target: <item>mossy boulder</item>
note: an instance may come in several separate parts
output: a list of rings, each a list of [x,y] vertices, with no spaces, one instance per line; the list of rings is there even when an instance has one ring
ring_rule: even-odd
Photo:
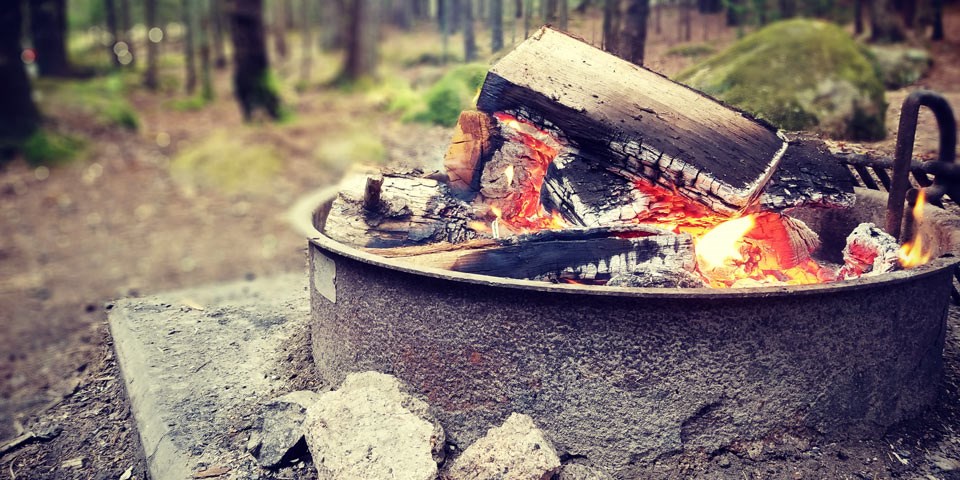
[[[874,66],[862,48],[842,29],[832,24],[818,20],[796,19],[773,24],[744,38],[723,52],[681,73],[677,80],[745,110],[786,130],[816,130],[835,138],[859,140],[876,140],[884,137],[884,118],[886,107],[883,84]]]
[[[924,76],[932,65],[932,57],[926,50],[889,45],[885,46],[874,45],[869,47],[869,53],[877,69],[880,73],[882,81],[888,89],[898,89],[914,83]]]

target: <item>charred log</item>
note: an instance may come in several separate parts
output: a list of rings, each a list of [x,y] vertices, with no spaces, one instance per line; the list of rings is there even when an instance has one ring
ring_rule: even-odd
[[[717,212],[729,213],[742,209],[757,197],[778,163],[786,145],[774,129],[701,93],[604,52],[566,34],[544,27],[492,67],[480,92],[478,109],[488,112],[524,109],[553,123],[580,151],[591,152],[614,168],[620,168],[659,184],[678,189],[684,196],[701,201]]]
[[[821,140],[803,138],[792,141],[772,179],[763,191],[759,202],[761,209],[776,211],[803,206],[813,206],[829,208],[850,208],[855,204],[854,179],[851,173],[828,150]]]
[[[608,286],[638,288],[699,288],[708,286],[699,276],[687,270],[662,266],[640,265],[633,272],[614,276],[605,284]]]
[[[473,211],[469,205],[453,196],[447,187],[432,179],[411,177],[385,176],[379,178],[357,175],[345,181],[340,193],[332,204],[323,232],[334,240],[357,246],[384,248],[426,244],[436,242],[458,243],[478,237],[478,233],[470,229],[467,225]]]

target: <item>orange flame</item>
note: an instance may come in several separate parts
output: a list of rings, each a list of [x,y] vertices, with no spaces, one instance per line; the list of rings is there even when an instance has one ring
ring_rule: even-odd
[[[741,262],[745,260],[741,248],[745,235],[756,225],[753,215],[743,217],[727,221],[718,225],[695,240],[695,245],[697,261],[703,270],[715,269],[731,262]]]
[[[928,246],[925,244],[923,236],[920,232],[918,227],[923,218],[923,208],[925,204],[925,191],[921,189],[917,198],[916,203],[911,213],[913,217],[913,224],[915,227],[915,231],[911,240],[905,243],[900,247],[898,256],[900,263],[903,268],[913,268],[924,264],[928,262],[932,255]]]

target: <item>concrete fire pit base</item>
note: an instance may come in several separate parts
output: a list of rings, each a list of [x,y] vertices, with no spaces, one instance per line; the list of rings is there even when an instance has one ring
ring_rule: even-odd
[[[896,422],[915,416],[935,402],[943,369],[942,354],[953,264],[941,259],[920,270],[890,274],[883,281],[860,280],[833,287],[756,289],[738,292],[592,289],[496,279],[416,268],[373,257],[319,236],[310,245],[313,354],[319,371],[328,383],[338,384],[349,372],[375,370],[398,376],[428,400],[451,441],[464,448],[513,412],[529,414],[562,453],[583,457],[621,478],[637,478],[657,459],[677,452],[712,452],[771,435],[799,431],[835,438],[877,436]],[[882,205],[880,196],[859,200],[868,207]],[[827,219],[833,226],[858,222],[840,217]],[[855,219],[875,220],[870,212],[858,211]]]

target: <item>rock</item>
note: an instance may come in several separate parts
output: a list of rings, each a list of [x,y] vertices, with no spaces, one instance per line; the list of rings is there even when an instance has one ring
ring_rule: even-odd
[[[304,438],[303,424],[308,408],[316,402],[320,396],[312,391],[295,391],[274,399],[265,405],[263,417],[263,426],[258,440],[257,435],[252,435],[247,447],[262,466],[266,468],[275,468],[281,465],[285,458],[289,460],[298,455],[291,453]],[[256,444],[259,439],[259,449]]]
[[[678,75],[677,80],[745,110],[786,130],[817,130],[832,137],[859,140],[879,140],[885,135],[884,118],[886,108],[883,83],[863,49],[840,27],[818,20],[794,19],[775,23],[743,38],[725,51],[694,66]]]
[[[388,478],[400,480],[431,480],[436,478],[438,470],[437,464],[443,460],[444,433],[441,427],[428,412],[429,406],[424,402],[404,392],[400,381],[392,376],[375,372],[349,374],[338,390],[321,395],[318,401],[308,409],[305,425],[306,440],[320,478],[349,479],[371,479]]]
[[[608,474],[590,466],[576,463],[571,463],[562,466],[557,477],[557,480],[613,480],[613,477]]]
[[[491,428],[486,435],[467,448],[454,462],[448,473],[450,480],[490,480],[501,479],[524,480],[547,480],[560,470],[561,464],[558,456],[552,445],[536,427],[530,416],[514,413],[499,427]]]
[[[872,45],[868,50],[872,60],[880,73],[884,85],[889,89],[898,89],[915,83],[927,73],[932,65],[932,58],[926,50],[911,48],[906,48],[889,45],[882,46]]]
[[[130,480],[132,477],[133,467],[131,466],[122,473],[118,480]]]

